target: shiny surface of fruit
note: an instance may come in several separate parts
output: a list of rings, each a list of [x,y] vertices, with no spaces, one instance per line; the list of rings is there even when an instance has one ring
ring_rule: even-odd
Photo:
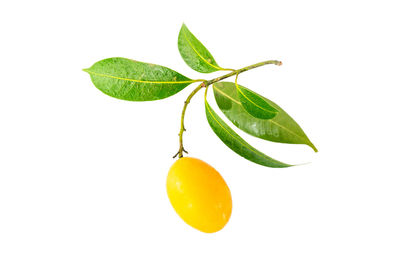
[[[167,192],[171,203],[178,215],[189,225],[203,232],[210,233],[216,232],[222,229],[226,224],[230,217],[232,209],[232,202],[230,190],[222,177],[214,168],[203,161],[195,158],[183,157],[176,161],[170,168],[167,179]]]

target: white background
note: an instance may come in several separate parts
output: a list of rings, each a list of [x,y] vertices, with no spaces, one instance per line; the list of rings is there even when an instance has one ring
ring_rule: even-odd
[[[1,43],[0,62],[0,266],[174,266],[400,266],[400,199],[398,102],[400,53],[398,1],[181,1],[5,1],[0,4]],[[184,100],[194,86],[166,100],[151,102],[128,102],[107,97],[93,86],[88,75],[81,70],[104,58],[119,56],[167,66],[191,78],[212,78],[219,74],[198,74],[185,65],[177,49],[177,37],[182,21],[202,41],[222,67],[238,68],[268,59],[283,60],[283,67],[267,66],[242,74],[239,82],[275,101],[296,119],[321,152],[315,153],[307,146],[278,144],[259,140],[240,132],[249,142],[270,156],[291,163],[312,163],[287,169],[271,169],[251,163],[231,152],[211,131],[205,118],[202,94],[195,96],[187,111],[185,144],[191,155],[209,163],[221,173],[230,187],[233,198],[233,212],[229,224],[217,234],[204,234],[188,226],[176,215],[167,198],[165,187],[166,176],[178,146],[179,117]]]

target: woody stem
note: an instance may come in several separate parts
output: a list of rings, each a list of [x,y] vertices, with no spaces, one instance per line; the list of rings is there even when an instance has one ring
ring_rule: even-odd
[[[179,134],[179,148],[178,152],[174,155],[174,159],[177,155],[180,158],[184,157],[183,156],[183,152],[188,153],[184,148],[183,145],[183,132],[187,130],[185,129],[184,124],[184,119],[187,107],[190,102],[190,101],[194,95],[204,87],[207,87],[212,84],[233,76],[238,75],[243,72],[262,66],[269,64],[273,64],[278,66],[282,65],[282,61],[272,60],[268,60],[270,61],[265,61],[248,66],[237,70],[234,70],[231,72],[222,76],[215,78],[211,80],[203,80],[203,82],[195,88],[187,98],[184,103],[184,104],[181,116],[181,126]],[[231,69],[227,69],[225,70],[229,70]]]

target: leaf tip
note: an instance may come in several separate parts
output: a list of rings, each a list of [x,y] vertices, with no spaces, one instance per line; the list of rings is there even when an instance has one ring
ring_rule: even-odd
[[[293,164],[282,163],[283,165],[276,167],[272,167],[275,168],[287,168],[297,166],[299,165]]]
[[[312,163],[310,162],[306,162],[305,163],[301,163],[294,165],[291,166],[299,166],[308,165]]]
[[[310,142],[308,145],[315,151],[313,152],[316,152],[317,154],[318,150],[313,143]]]
[[[86,69],[82,69],[82,71],[89,73],[89,68],[84,68]]]
[[[273,168],[286,168],[298,166],[300,164],[290,164],[281,162],[280,161],[278,165],[266,165],[260,164],[266,167]]]

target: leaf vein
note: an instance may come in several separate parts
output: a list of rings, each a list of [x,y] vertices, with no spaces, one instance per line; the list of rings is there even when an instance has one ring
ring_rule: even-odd
[[[264,110],[266,112],[275,114],[275,112],[273,112],[262,107],[258,105],[245,95],[242,91],[237,84],[238,83],[235,83],[236,87],[240,94],[244,97],[250,102],[254,105],[262,110]]]
[[[210,109],[209,105],[206,101],[206,106],[208,110],[209,113],[212,117],[220,126],[226,132],[233,138],[243,145],[245,147],[262,157],[271,160],[273,159],[270,158],[258,151],[253,149],[248,145],[235,136],[230,133],[213,115],[211,110]]]
[[[219,89],[215,86],[213,88],[217,90],[219,93],[223,95],[227,98],[236,103],[240,105],[241,103],[224,92]]]
[[[91,74],[103,77],[116,79],[133,82],[141,83],[145,83],[164,84],[181,84],[198,82],[204,80],[198,80],[180,81],[171,82],[167,81],[151,81],[137,80],[129,78],[120,77],[107,74],[99,73],[94,72],[89,70],[84,70],[87,72],[90,74]]]
[[[224,70],[223,68],[216,66],[212,64],[203,58],[199,53],[194,47],[187,37],[185,30],[184,29],[183,34],[184,36],[186,41],[187,41],[189,45],[193,50],[205,63],[218,70]]]
[[[297,137],[306,141],[310,141],[308,139],[301,136],[290,130],[277,122],[272,119],[268,120],[268,121],[276,125],[276,126],[286,130],[288,132],[292,134]],[[230,96],[229,96],[225,93],[219,89],[218,88],[217,86],[214,86],[214,90],[215,89],[225,96],[239,105],[243,105],[242,104]]]

